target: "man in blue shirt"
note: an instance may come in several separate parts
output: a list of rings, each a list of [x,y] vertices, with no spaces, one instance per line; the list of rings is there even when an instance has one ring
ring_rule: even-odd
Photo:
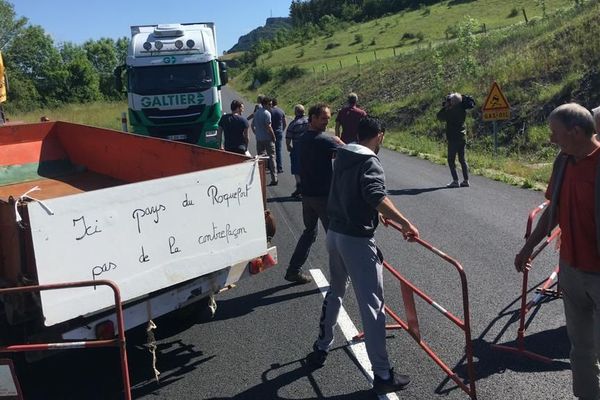
[[[272,122],[270,110],[271,106],[271,99],[267,97],[263,97],[261,103],[262,107],[257,109],[252,120],[252,129],[256,136],[257,155],[266,154],[268,157],[268,168],[270,172],[271,178],[270,186],[274,186],[278,184],[277,171],[277,166],[275,156],[275,144],[276,138],[272,126]]]
[[[323,227],[327,232],[329,220],[327,214],[327,204],[332,174],[332,158],[335,152],[343,143],[340,139],[325,132],[331,117],[331,112],[328,105],[321,103],[309,108],[309,127],[300,139],[300,173],[302,185],[302,207],[305,229],[299,239],[285,275],[285,279],[291,282],[303,284],[312,280],[308,274],[301,270],[307,259],[312,245],[316,239],[318,231],[317,223],[320,219]]]
[[[241,115],[244,110],[244,104],[238,100],[233,100],[231,103],[231,114],[226,114],[222,116],[219,122],[219,137],[223,137],[223,143],[220,147],[227,151],[234,152],[240,154],[246,154],[248,143],[248,132],[249,124],[246,118]]]
[[[272,106],[270,110],[271,116],[272,127],[275,133],[276,139],[275,144],[276,160],[278,173],[283,173],[283,168],[281,152],[282,143],[283,139],[283,135],[287,125],[285,114],[283,110],[277,106],[277,99],[272,97],[271,102]]]

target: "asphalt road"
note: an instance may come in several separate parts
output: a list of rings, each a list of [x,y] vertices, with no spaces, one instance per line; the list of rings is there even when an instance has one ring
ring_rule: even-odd
[[[161,373],[159,382],[154,382],[150,355],[144,347],[145,331],[139,328],[128,336],[128,348],[134,399],[374,399],[368,380],[339,329],[326,366],[316,371],[308,369],[304,360],[317,334],[322,295],[316,284],[294,285],[283,280],[284,272],[302,228],[301,203],[289,197],[295,183],[289,172],[289,159],[286,153],[279,186],[267,188],[268,205],[277,220],[277,233],[273,242],[278,246],[279,265],[218,296],[218,311],[213,321],[201,323],[193,316],[174,315],[157,320],[157,368]],[[460,262],[467,275],[478,399],[572,399],[568,346],[561,301],[547,301],[530,312],[526,343],[528,349],[556,359],[552,364],[546,364],[493,350],[491,344],[516,344],[521,277],[512,266],[514,255],[522,243],[527,213],[543,201],[542,193],[517,188],[476,176],[471,177],[471,188],[445,189],[450,177],[447,167],[382,149],[380,156],[385,169],[388,193],[399,208],[420,230],[421,237]],[[23,382],[30,399],[96,399],[119,398],[119,366],[116,354],[104,349],[60,355],[31,367]],[[463,319],[460,281],[454,268],[417,244],[405,242],[392,228],[379,227],[376,238],[388,262],[442,306]],[[455,385],[404,331],[391,331],[387,343],[391,359],[397,370],[410,374],[413,380],[409,387],[397,395],[401,399],[467,399],[467,395]],[[464,333],[426,302],[416,299],[421,336],[460,377],[466,378]],[[548,249],[538,259],[529,276],[531,286],[540,283],[551,273],[557,259],[555,249]],[[328,279],[327,256],[322,229],[307,262],[307,269],[320,269]],[[385,276],[386,303],[400,315],[405,316],[399,283],[388,272]],[[349,290],[343,306],[360,331],[360,320],[353,291]],[[222,95],[227,109],[233,93],[226,89]],[[252,110],[252,102],[246,102],[247,112]]]

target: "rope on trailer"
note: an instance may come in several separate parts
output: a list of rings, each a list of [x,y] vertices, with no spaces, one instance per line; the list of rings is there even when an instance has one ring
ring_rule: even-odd
[[[252,186],[253,180],[254,182],[255,171],[257,170],[258,164],[261,159],[269,159],[269,157],[267,156],[256,155],[254,158],[244,161],[247,162],[251,162],[254,164],[249,177],[248,186]]]
[[[15,209],[16,222],[21,224],[22,218],[18,211],[18,207],[19,203],[23,202],[26,200],[31,200],[39,203],[42,208],[50,215],[54,215],[54,212],[43,202],[33,197],[29,196],[29,193],[41,190],[40,186],[35,186],[26,192],[18,198],[14,205]]]
[[[147,346],[149,351],[152,355],[152,366],[155,377],[155,381],[159,383],[159,379],[160,371],[156,367],[156,360],[157,362],[156,353],[157,346],[156,341],[153,330],[157,328],[156,324],[151,320],[149,320],[146,330],[147,334]]]

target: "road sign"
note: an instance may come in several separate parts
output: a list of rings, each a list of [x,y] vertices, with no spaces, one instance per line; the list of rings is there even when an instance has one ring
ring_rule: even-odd
[[[483,120],[486,121],[505,120],[510,118],[510,106],[499,86],[496,82],[493,82],[491,89],[482,108]]]

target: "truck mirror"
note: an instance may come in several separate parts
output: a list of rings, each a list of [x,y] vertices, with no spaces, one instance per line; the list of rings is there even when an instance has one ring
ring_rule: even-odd
[[[123,92],[122,72],[123,72],[124,67],[125,66],[121,65],[116,67],[114,71],[115,83],[116,90],[119,92]]]
[[[219,73],[220,77],[221,85],[226,85],[228,82],[228,75],[227,66],[225,62],[221,61],[219,61]]]

